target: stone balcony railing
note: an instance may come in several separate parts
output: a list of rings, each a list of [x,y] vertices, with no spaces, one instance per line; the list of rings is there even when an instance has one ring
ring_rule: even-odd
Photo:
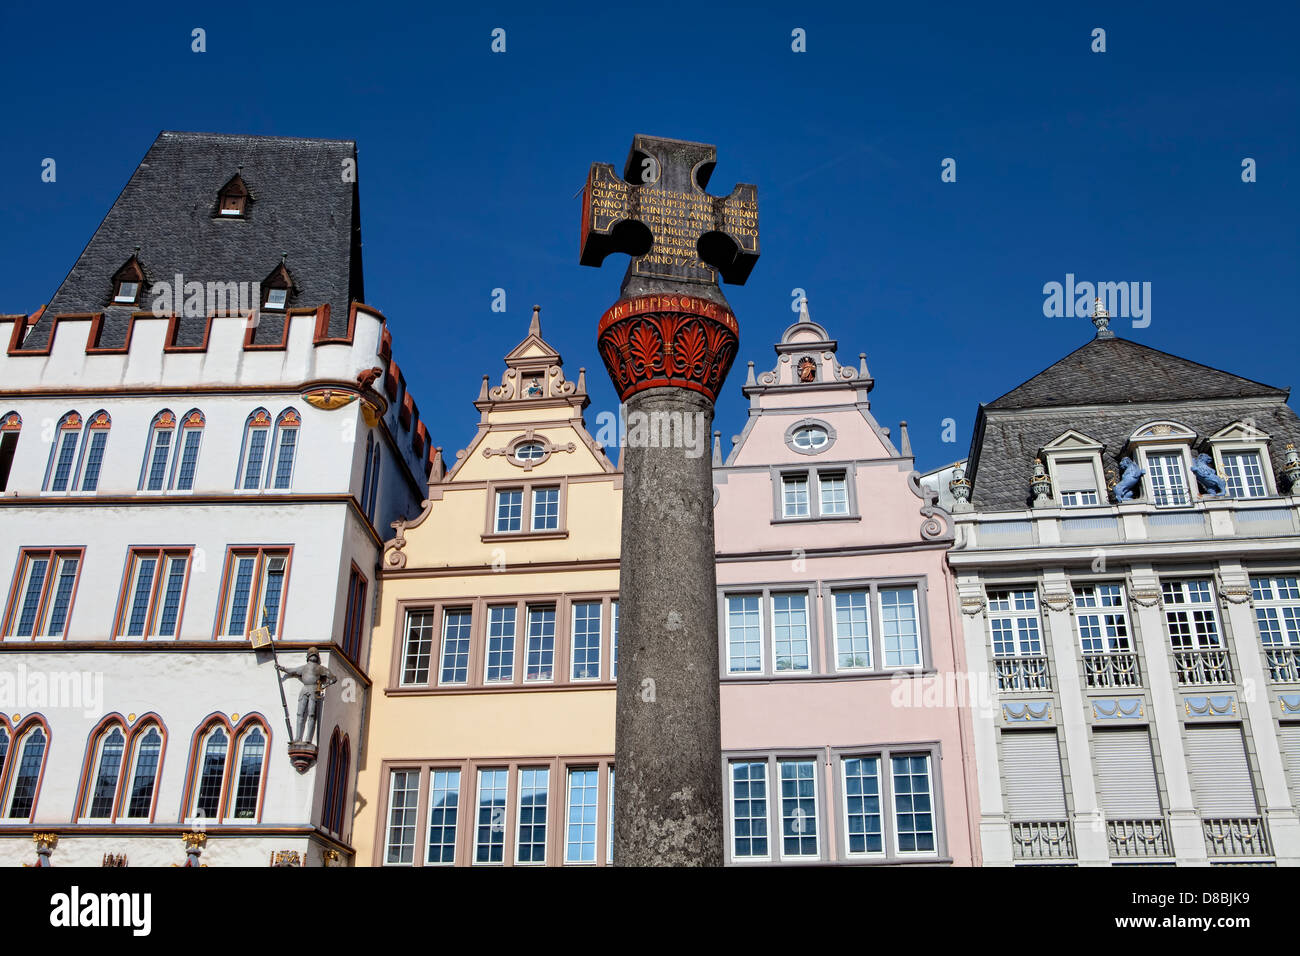
[[[1232,667],[1226,647],[1201,650],[1176,650],[1172,652],[1179,686],[1233,684],[1234,680]]]
[[[1083,654],[1083,660],[1085,686],[1089,688],[1140,688],[1142,683],[1137,654],[1129,652],[1115,652],[1117,653]]]
[[[1142,819],[1107,819],[1106,827],[1110,858],[1122,859],[1171,857],[1173,852],[1168,826],[1163,818]]]
[[[959,528],[959,545],[953,556],[969,550],[996,550],[1012,548],[1178,541],[1236,537],[1268,537],[1300,534],[1300,496],[1286,495],[1251,499],[1198,499],[1186,507],[1159,507],[1145,500],[1078,508],[1050,507],[998,512],[957,512],[954,517]]]
[[[994,657],[994,663],[998,690],[1016,692],[1037,692],[1051,690],[1051,685],[1046,656],[1029,656],[1027,657]]]
[[[1290,647],[1291,648],[1265,647],[1265,653],[1269,671],[1270,680],[1274,682],[1286,682],[1293,683],[1300,682],[1300,648]]]
[[[1063,820],[1045,821],[1012,821],[1010,825],[1014,859],[1022,860],[1061,859],[1075,859],[1075,853],[1072,829],[1069,821]]]
[[[1247,857],[1270,856],[1272,852],[1267,827],[1264,820],[1258,816],[1237,818],[1207,818],[1202,821],[1207,853],[1210,858],[1229,857]]]

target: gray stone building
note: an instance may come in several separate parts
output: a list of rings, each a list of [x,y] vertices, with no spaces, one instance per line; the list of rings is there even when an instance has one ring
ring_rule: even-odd
[[[985,865],[1300,864],[1300,476],[1300,420],[1288,405],[1289,389],[1271,387],[1116,337],[1099,307],[1095,338],[1007,394],[979,408],[968,460],[928,476],[952,496],[957,541],[949,555],[959,594],[966,653],[975,736]]]

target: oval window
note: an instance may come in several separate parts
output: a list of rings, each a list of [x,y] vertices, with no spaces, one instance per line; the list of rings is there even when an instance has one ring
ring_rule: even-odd
[[[795,431],[792,437],[793,444],[797,448],[807,450],[813,450],[821,448],[827,444],[829,439],[826,430],[818,426],[806,426]]]
[[[539,442],[525,442],[516,447],[515,454],[516,460],[522,462],[538,461],[545,457],[545,450],[543,444]]]

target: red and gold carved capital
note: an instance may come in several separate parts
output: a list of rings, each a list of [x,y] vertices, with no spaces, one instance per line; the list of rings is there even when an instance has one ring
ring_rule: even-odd
[[[598,349],[622,401],[643,390],[658,387],[680,387],[698,391],[715,402],[738,350],[738,324],[731,310],[713,301],[688,295],[654,294],[620,300],[603,315],[598,324]]]

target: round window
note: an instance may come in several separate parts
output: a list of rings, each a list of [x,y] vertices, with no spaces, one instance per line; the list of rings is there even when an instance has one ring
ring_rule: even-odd
[[[792,437],[793,444],[797,448],[805,450],[812,450],[822,448],[827,444],[829,439],[826,430],[818,426],[806,426],[795,431]]]
[[[545,457],[545,450],[543,444],[539,442],[525,442],[516,447],[515,454],[516,460],[522,462],[538,461]]]

